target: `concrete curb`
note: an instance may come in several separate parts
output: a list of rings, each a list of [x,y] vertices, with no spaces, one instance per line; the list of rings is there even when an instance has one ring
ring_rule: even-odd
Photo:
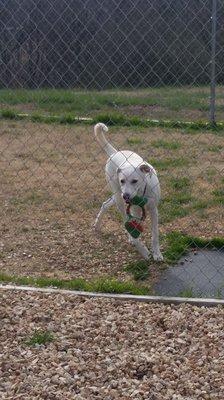
[[[6,285],[0,284],[0,290],[10,290],[30,292],[39,293],[37,292],[48,294],[60,294],[67,295],[80,296],[90,298],[105,298],[126,301],[142,302],[151,303],[174,304],[176,305],[185,303],[187,304],[201,306],[210,307],[219,305],[224,306],[224,300],[218,299],[194,298],[175,297],[157,296],[143,296],[127,294],[120,294],[100,293],[80,291],[74,291],[62,289],[48,288],[42,288],[26,286]]]

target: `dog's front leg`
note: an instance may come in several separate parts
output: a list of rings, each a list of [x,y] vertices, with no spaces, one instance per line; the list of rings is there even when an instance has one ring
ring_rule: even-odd
[[[97,216],[93,226],[96,231],[99,231],[101,227],[102,219],[104,215],[109,208],[115,204],[115,198],[116,197],[112,196],[102,204],[101,208]]]
[[[125,219],[126,213],[125,208],[124,201],[120,193],[116,193],[115,192],[114,197],[118,211],[120,212],[123,218],[124,221]]]
[[[158,211],[157,207],[155,203],[151,203],[150,205],[149,203],[149,208],[151,216],[152,232],[152,243],[151,248],[152,246],[152,251],[153,259],[156,261],[163,261],[163,257],[160,251],[159,243],[159,239],[158,220]]]

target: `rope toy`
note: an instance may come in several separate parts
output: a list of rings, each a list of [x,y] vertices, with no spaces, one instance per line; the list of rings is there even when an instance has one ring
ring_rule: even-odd
[[[143,221],[145,220],[146,216],[145,206],[147,202],[148,201],[146,197],[142,197],[136,196],[132,199],[131,199],[127,206],[126,212],[127,218],[126,222],[125,223],[125,227],[126,229],[133,238],[138,238],[143,231]],[[137,206],[141,208],[142,213],[141,217],[137,217],[132,215],[131,212],[131,206]]]

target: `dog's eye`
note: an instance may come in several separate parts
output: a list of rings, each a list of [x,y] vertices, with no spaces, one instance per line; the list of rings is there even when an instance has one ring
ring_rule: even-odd
[[[136,184],[138,181],[139,180],[133,179],[131,183],[134,184]]]
[[[124,178],[123,180],[122,178],[120,182],[122,183],[120,184],[122,184],[126,183],[125,182]]]

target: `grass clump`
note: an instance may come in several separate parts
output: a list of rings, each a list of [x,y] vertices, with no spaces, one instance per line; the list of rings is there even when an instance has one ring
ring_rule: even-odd
[[[178,293],[178,297],[188,298],[192,298],[195,297],[194,294],[193,288],[187,288],[183,290]]]
[[[1,273],[0,276],[0,281],[6,283],[12,283],[20,285],[35,286],[43,288],[48,287],[71,290],[92,292],[107,293],[118,293],[120,294],[125,293],[137,295],[145,295],[149,294],[149,288],[143,286],[137,285],[129,281],[120,281],[114,278],[108,277],[100,278],[90,281],[86,281],[85,279],[79,278],[68,280],[64,280],[41,277],[37,278],[33,277],[25,277],[9,276],[5,274]]]
[[[187,237],[183,236],[181,233],[177,232],[172,232],[168,234],[167,234],[165,239],[166,243],[166,249],[164,253],[164,257],[167,262],[170,263],[174,263],[178,261],[188,250],[189,248],[188,244],[189,244]]]
[[[176,168],[186,166],[190,165],[189,164],[189,160],[185,158],[168,158],[166,159],[160,159],[162,160],[156,159],[152,159],[148,160],[151,165],[152,163],[153,167],[154,167],[160,171],[166,170],[169,168]]]
[[[11,198],[10,200],[10,204],[17,207],[22,206],[34,205],[37,206],[41,204],[45,201],[47,201],[49,197],[48,197],[47,193],[37,192],[39,191],[33,190],[28,190],[23,197],[21,196],[16,196]]]
[[[25,344],[29,346],[41,345],[45,345],[53,341],[54,339],[54,337],[52,333],[48,331],[42,331],[36,330],[30,338],[25,341]]]
[[[211,193],[214,195],[215,199],[215,203],[221,204],[224,205],[224,187],[222,187],[220,188],[215,190]]]
[[[168,141],[161,139],[160,139],[153,142],[152,141],[152,146],[158,148],[163,148],[169,150],[176,150],[181,148],[181,144],[177,142],[173,141]]]
[[[190,179],[187,177],[182,177],[178,178],[172,177],[170,179],[170,185],[172,189],[177,190],[183,190],[189,187],[190,185]]]
[[[16,113],[16,112],[12,110],[6,109],[7,110],[2,110],[1,113],[1,117],[5,119],[15,120],[16,119],[20,119],[18,115],[18,113]]]
[[[12,110],[7,109],[7,110],[0,110],[0,118],[5,119],[11,119],[18,120],[25,119],[33,122],[50,124],[54,123],[61,124],[79,124],[92,125],[98,122],[102,122],[108,125],[113,126],[136,127],[144,127],[146,128],[151,127],[172,128],[170,129],[181,128],[186,129],[187,132],[199,130],[210,130],[217,134],[223,136],[224,127],[224,123],[220,122],[215,125],[204,122],[197,121],[195,122],[189,122],[169,120],[159,120],[147,119],[139,117],[126,116],[118,112],[110,112],[91,117],[85,117],[85,114],[79,113],[78,116],[73,114],[71,109],[69,114],[67,108],[64,114],[48,115],[41,114],[39,111],[32,114],[26,114],[18,113]],[[61,106],[60,108],[60,114],[61,112]]]
[[[224,249],[224,238],[218,238],[206,239],[190,236],[188,236],[176,231],[168,233],[165,237],[165,245],[164,258],[167,263],[175,263],[184,255],[188,252],[190,248],[209,248]]]
[[[137,281],[147,279],[149,276],[150,275],[148,262],[144,260],[139,260],[141,261],[134,262],[129,264],[125,266],[124,270],[133,274],[134,279]]]
[[[135,146],[133,145],[138,145],[143,143],[142,139],[137,137],[131,137],[127,139],[127,143],[132,146],[132,145]]]
[[[212,145],[214,146],[209,146],[208,149],[210,152],[218,152],[222,151],[223,147],[224,146],[218,145]]]
[[[162,223],[166,223],[170,222],[176,218],[180,218],[184,217],[189,214],[189,210],[180,205],[183,204],[173,198],[169,200],[167,200],[162,202],[160,206],[160,222]],[[184,201],[186,200],[184,199],[183,199]]]

